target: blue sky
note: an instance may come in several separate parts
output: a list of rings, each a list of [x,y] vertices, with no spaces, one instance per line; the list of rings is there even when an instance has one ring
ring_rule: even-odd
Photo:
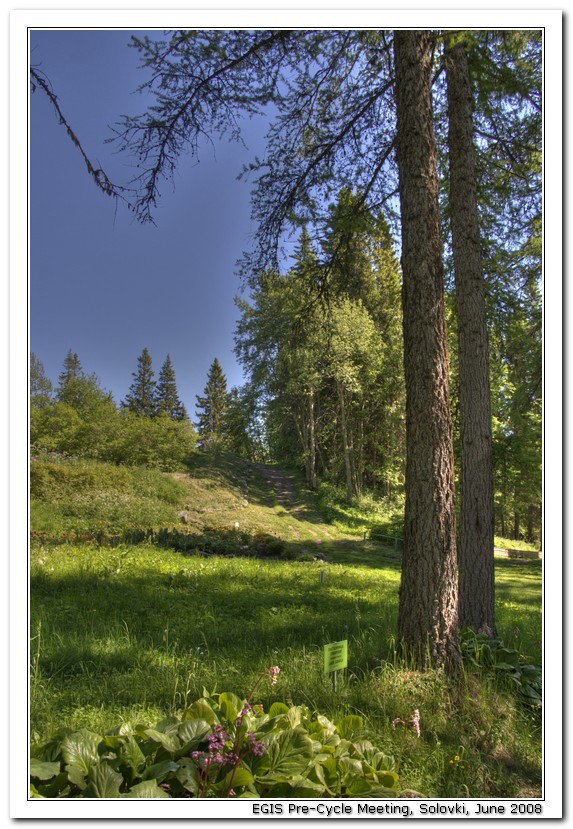
[[[250,218],[250,184],[236,179],[244,164],[263,148],[266,129],[263,120],[245,121],[247,148],[226,142],[204,148],[198,163],[186,158],[178,167],[175,188],[167,182],[155,216],[156,226],[138,224],[125,208],[99,192],[88,175],[80,154],[58,123],[53,108],[41,89],[30,97],[30,347],[43,363],[47,374],[55,383],[69,348],[78,354],[85,372],[96,374],[118,403],[127,394],[141,349],[148,347],[156,376],[168,352],[172,358],[180,396],[194,418],[195,395],[203,392],[209,366],[217,356],[231,386],[241,384],[244,376],[233,355],[233,336],[237,314],[233,298],[241,291],[235,264],[248,245],[253,228]],[[132,31],[84,30],[32,30],[31,35],[31,62],[49,77],[62,110],[90,158],[97,161],[115,183],[127,183],[132,174],[129,158],[105,142],[121,115],[145,110],[146,98],[134,92],[143,79],[136,50],[128,46]]]

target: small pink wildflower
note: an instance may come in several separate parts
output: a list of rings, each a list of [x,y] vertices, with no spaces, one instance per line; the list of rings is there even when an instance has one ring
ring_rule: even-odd
[[[213,733],[206,738],[209,745],[209,752],[211,754],[224,748],[225,741],[228,737],[222,726],[216,724],[213,728]]]
[[[420,714],[417,708],[410,716],[409,720],[413,725],[416,731],[418,739],[421,737],[420,718]]]
[[[253,706],[247,701],[246,701],[243,706],[239,715],[241,719],[248,713],[254,712]]]
[[[265,752],[266,748],[265,743],[261,741],[257,741],[255,736],[252,732],[247,732],[246,735],[250,741],[252,753],[256,756],[262,756]]]
[[[421,737],[420,718],[420,714],[418,708],[408,717],[407,721],[400,718],[395,718],[392,723],[392,727],[395,728],[398,723],[404,724],[405,725],[409,723],[413,725],[419,739]]]
[[[197,751],[193,751],[191,756],[194,761],[200,768],[204,767],[206,763],[207,755],[203,752]]]
[[[270,683],[272,685],[276,685],[277,681],[278,674],[280,673],[280,669],[278,666],[274,666],[270,668],[270,672],[271,676]]]

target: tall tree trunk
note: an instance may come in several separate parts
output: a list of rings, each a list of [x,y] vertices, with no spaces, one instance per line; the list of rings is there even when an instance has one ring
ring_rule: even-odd
[[[507,506],[507,460],[506,462],[505,451],[502,457],[501,472],[501,479],[500,492],[501,496],[500,501],[501,527],[501,534],[502,538],[507,538],[506,518]]]
[[[308,401],[308,418],[309,424],[308,428],[309,434],[309,445],[308,450],[309,454],[308,477],[308,483],[313,490],[317,489],[316,466],[316,439],[315,416],[315,405],[314,390],[312,385],[309,390]]]
[[[531,504],[528,508],[528,543],[533,544],[535,539],[534,534],[534,521],[535,507]]]
[[[356,495],[361,497],[364,484],[365,455],[364,446],[364,404],[361,404],[358,419],[358,448],[355,454],[355,469]]]
[[[488,634],[492,638],[496,636],[494,580],[494,516],[491,409],[488,336],[486,314],[486,295],[482,264],[472,120],[472,98],[466,48],[461,41],[445,50],[449,130],[450,200],[458,327],[459,392],[460,406],[460,518],[458,559],[459,567],[459,606],[460,624]]]
[[[295,424],[303,454],[305,461],[305,476],[307,483],[310,483],[310,457],[308,449],[309,449],[309,431],[303,406],[303,413],[299,418],[296,413],[293,412],[293,420]]]
[[[449,373],[444,303],[442,249],[439,218],[437,168],[431,92],[431,36],[430,32],[400,30],[394,36],[397,118],[397,156],[399,172],[402,233],[404,360],[406,387],[406,492],[404,546],[398,625],[399,637],[422,667],[442,666],[454,672],[460,664],[458,624],[453,444],[449,394]]]
[[[520,540],[520,515],[519,511],[515,508],[514,517],[514,523],[513,536],[516,541]]]
[[[344,391],[341,381],[336,380],[340,406],[341,420],[343,443],[345,467],[346,483],[346,500],[348,504],[352,504],[354,491],[353,486],[352,450],[350,444],[345,402]]]

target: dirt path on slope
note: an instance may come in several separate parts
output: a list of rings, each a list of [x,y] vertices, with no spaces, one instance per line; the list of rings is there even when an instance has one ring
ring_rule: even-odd
[[[294,480],[294,476],[285,472],[263,464],[252,464],[262,475],[269,487],[271,500],[273,503],[275,498],[282,507],[288,512],[294,511],[295,514],[300,513],[299,507],[296,496],[296,492]]]
[[[282,508],[298,520],[308,522],[323,522],[322,517],[315,513],[310,516],[307,510],[305,515],[296,494],[295,476],[273,467],[262,464],[252,464],[263,475],[271,493],[272,502],[276,499]],[[318,537],[318,533],[308,527],[309,534],[316,538],[317,543],[322,543]],[[321,529],[322,533],[326,538],[333,538],[327,530]],[[289,525],[292,530],[296,532],[296,527]]]

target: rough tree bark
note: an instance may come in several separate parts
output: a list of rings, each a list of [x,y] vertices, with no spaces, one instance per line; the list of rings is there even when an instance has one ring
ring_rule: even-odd
[[[402,238],[404,359],[406,386],[406,493],[404,545],[398,626],[399,638],[421,667],[443,667],[452,672],[459,668],[460,658],[458,627],[453,445],[449,393],[448,357],[444,307],[442,248],[439,217],[437,168],[431,92],[431,72],[432,36],[429,31],[395,31],[394,45],[396,80],[397,130],[397,159],[399,167]]]
[[[460,626],[471,627],[492,637],[496,636],[494,582],[494,508],[489,356],[486,310],[486,295],[482,264],[473,136],[472,98],[466,48],[463,42],[458,42],[445,49],[449,132],[450,201],[458,328],[459,392],[460,408],[460,457],[459,602]]]

